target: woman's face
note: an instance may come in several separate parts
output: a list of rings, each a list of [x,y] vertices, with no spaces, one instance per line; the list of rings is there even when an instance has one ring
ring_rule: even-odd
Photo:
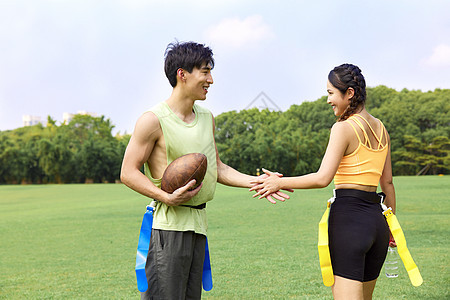
[[[331,105],[335,115],[337,116],[341,116],[349,105],[350,103],[349,91],[350,89],[344,94],[331,84],[330,81],[327,81],[327,92],[328,94],[327,103]]]

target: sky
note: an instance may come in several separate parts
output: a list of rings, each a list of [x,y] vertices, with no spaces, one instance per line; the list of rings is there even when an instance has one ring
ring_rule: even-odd
[[[450,88],[450,0],[373,0],[369,1],[331,0],[282,0],[276,1],[250,0],[29,0],[0,0],[0,131],[22,127],[22,115],[40,116],[45,121],[48,115],[59,122],[63,120],[63,113],[92,112],[110,119],[115,126],[114,133],[132,133],[137,118],[157,103],[168,99],[172,90],[164,73],[164,53],[168,44],[175,41],[194,41],[212,47],[216,65],[212,73],[214,84],[210,87],[206,101],[201,103],[215,115],[234,110],[239,111],[248,107],[262,92],[282,110],[287,110],[291,105],[316,100],[326,95],[326,83],[328,72],[334,67],[343,63],[353,63],[361,68],[369,87],[384,85],[399,91],[403,89],[428,91]]]

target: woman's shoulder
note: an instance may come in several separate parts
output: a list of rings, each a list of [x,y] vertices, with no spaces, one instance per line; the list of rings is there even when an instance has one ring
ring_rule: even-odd
[[[351,134],[353,131],[352,125],[346,120],[347,121],[339,121],[334,124],[331,129],[331,135],[337,137],[347,139],[351,136]]]
[[[351,130],[352,126],[349,119],[346,120],[342,121],[340,121],[336,122],[332,127],[332,131],[344,131]]]

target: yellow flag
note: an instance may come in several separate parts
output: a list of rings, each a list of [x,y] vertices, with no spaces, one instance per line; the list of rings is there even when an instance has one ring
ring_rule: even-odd
[[[319,258],[323,282],[325,286],[332,286],[334,283],[334,276],[332,268],[330,255],[328,243],[328,220],[330,208],[330,202],[328,202],[326,211],[325,211],[319,224],[319,231],[318,244]]]
[[[414,262],[406,244],[406,240],[397,218],[392,212],[391,208],[386,209],[386,206],[382,205],[385,209],[383,213],[386,218],[388,225],[397,245],[399,255],[402,260],[406,270],[407,270],[411,283],[415,286],[419,286],[424,282],[417,266]],[[328,220],[331,204],[331,200],[327,204],[327,208],[322,217],[319,223],[318,248],[321,271],[324,285],[327,286],[332,286],[334,283],[334,277],[329,249],[328,228]]]
[[[402,260],[406,270],[407,270],[411,283],[415,286],[419,286],[424,282],[418,268],[413,259],[408,249],[407,250],[406,240],[397,218],[392,212],[391,208],[387,208],[383,213],[385,216],[391,232],[394,238],[397,245],[399,255]]]

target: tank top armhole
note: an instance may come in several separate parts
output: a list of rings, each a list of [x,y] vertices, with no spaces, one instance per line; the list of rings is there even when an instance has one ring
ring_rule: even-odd
[[[389,143],[387,130],[386,129],[384,125],[381,121],[382,120],[379,120],[381,127],[382,128],[380,133],[381,139],[379,143],[379,148],[381,147],[382,137],[384,134],[385,142],[386,142],[384,146],[382,147],[387,147]]]
[[[170,164],[169,159],[169,157],[167,145],[165,138],[165,126],[163,121],[162,123],[162,119],[168,116],[167,111],[164,111],[164,109],[167,110],[168,106],[166,102],[161,102],[156,106],[149,110],[148,111],[154,114],[157,118],[161,129],[161,133],[164,140],[164,144],[166,160],[166,166]],[[162,178],[157,179],[153,178],[156,180],[161,180]]]

